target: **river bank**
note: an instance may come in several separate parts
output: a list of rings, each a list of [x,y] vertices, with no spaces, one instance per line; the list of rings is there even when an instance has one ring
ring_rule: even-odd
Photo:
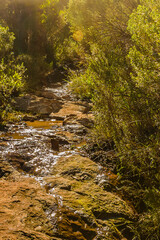
[[[88,132],[93,124],[94,119],[91,109],[91,103],[76,100],[72,97],[64,83],[57,83],[49,87],[43,89],[43,92],[37,92],[37,95],[26,95],[16,100],[17,109],[25,111],[40,114],[35,117],[30,117],[26,114],[20,122],[16,123],[8,123],[6,131],[0,132],[0,166],[1,186],[0,190],[1,198],[1,228],[0,228],[2,239],[42,239],[53,240],[71,239],[75,240],[126,239],[133,239],[134,234],[133,227],[137,217],[134,208],[131,203],[124,201],[120,194],[114,191],[119,180],[118,175],[114,174],[111,168],[104,167],[102,163],[94,161],[88,157],[83,148],[88,140]]]

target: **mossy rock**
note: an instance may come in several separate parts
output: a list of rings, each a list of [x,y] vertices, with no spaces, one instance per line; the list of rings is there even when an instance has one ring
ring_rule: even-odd
[[[85,223],[87,228],[90,227],[94,233],[96,232],[97,239],[120,239],[124,237],[122,232],[118,230],[118,225],[122,226],[122,230],[129,228],[128,226],[135,220],[135,215],[133,210],[127,203],[114,193],[109,192],[105,191],[102,187],[98,185],[96,179],[100,172],[99,166],[88,158],[78,155],[67,157],[62,157],[54,167],[52,176],[45,178],[47,185],[50,189],[51,192],[54,187],[54,193],[62,197],[62,201],[59,205],[59,209],[67,209],[76,215],[77,213]],[[64,229],[69,229],[67,228],[69,220],[65,220],[65,215],[63,211],[62,223],[59,222],[59,227],[62,224]],[[79,228],[79,233],[81,233],[83,237],[72,238],[75,239],[94,239],[91,233],[90,237],[85,237],[83,232],[83,228]],[[74,230],[69,230],[73,235]],[[66,239],[72,239],[71,235],[70,237]],[[67,234],[67,230],[66,230],[65,234]]]

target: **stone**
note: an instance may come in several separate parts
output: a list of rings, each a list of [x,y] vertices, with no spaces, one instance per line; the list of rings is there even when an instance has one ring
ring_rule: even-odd
[[[1,178],[0,183],[0,211],[1,215],[0,220],[0,233],[1,239],[24,240],[33,239],[50,240],[57,239],[53,237],[53,227],[48,218],[45,212],[49,206],[56,204],[54,198],[46,194],[44,190],[34,179],[30,178],[26,178],[16,174],[12,172],[12,176],[8,179],[4,178]]]
[[[133,209],[122,199],[114,193],[106,191],[97,184],[96,183],[96,179],[99,172],[99,168],[98,165],[88,158],[78,155],[66,157],[61,157],[53,168],[51,176],[45,178],[46,183],[50,186],[50,189],[54,188],[54,192],[62,197],[63,201],[63,208],[69,209],[73,212],[82,212],[81,216],[87,227],[89,227],[89,223],[86,221],[90,221],[92,225],[97,225],[91,230],[98,236],[97,228],[98,228],[105,232],[104,230],[106,225],[107,233],[101,234],[101,238],[96,239],[120,239],[114,237],[113,228],[116,229],[117,227],[113,224],[131,221],[135,221]],[[82,235],[74,239],[92,239],[95,237],[85,238],[82,228],[80,231]],[[63,230],[68,228],[67,227],[64,222]],[[63,223],[59,222],[60,226]],[[68,222],[66,219],[66,225]],[[108,175],[105,177],[108,178]],[[117,232],[119,231],[117,228]]]
[[[59,146],[62,145],[67,145],[71,143],[67,142],[69,141],[64,138],[64,137],[56,135],[53,137],[52,135],[51,141],[51,145],[53,150],[55,151],[59,151]]]
[[[79,117],[78,120],[79,123],[88,128],[89,128],[93,127],[94,121],[93,122],[92,117],[89,116],[85,117],[81,116],[83,117]]]
[[[72,115],[76,115],[76,116],[84,112],[85,112],[86,107],[79,105],[75,104],[77,103],[71,102],[65,102],[63,106],[59,111],[57,114],[57,115],[65,117]]]
[[[61,100],[61,98],[56,95],[52,90],[53,89],[45,88],[43,91],[39,92],[38,96],[43,97],[48,99]]]
[[[60,100],[54,99],[50,99],[42,97],[34,96],[36,95],[31,95],[27,94],[27,95],[21,97],[17,97],[15,100],[15,106],[17,110],[39,114],[46,115],[50,116],[49,115],[53,112],[58,112],[61,108],[63,104]]]
[[[37,116],[29,115],[25,114],[23,117],[23,121],[35,121],[37,118]]]
[[[5,161],[1,159],[0,160],[0,178],[4,177],[8,177],[13,171],[13,168]]]
[[[51,138],[51,142],[52,150],[57,151],[59,151],[59,140],[54,138]]]
[[[61,120],[63,121],[65,118],[65,116],[60,116],[57,114],[52,113],[48,116],[52,119]]]

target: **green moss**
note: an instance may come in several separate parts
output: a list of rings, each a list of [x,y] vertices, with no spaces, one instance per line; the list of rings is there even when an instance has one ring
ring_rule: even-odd
[[[54,167],[53,171],[53,175],[45,179],[46,183],[55,188],[55,193],[61,196],[63,200],[63,206],[68,208],[75,212],[80,212],[82,216],[90,221],[93,225],[96,224],[102,233],[103,237],[98,239],[119,239],[119,237],[123,235],[121,232],[119,225],[124,229],[128,228],[134,220],[134,214],[132,210],[125,201],[124,201],[116,195],[112,193],[106,191],[96,183],[96,178],[99,172],[98,165],[89,159],[78,155],[68,157],[62,157],[57,163]],[[104,226],[106,226],[107,231],[103,231]]]

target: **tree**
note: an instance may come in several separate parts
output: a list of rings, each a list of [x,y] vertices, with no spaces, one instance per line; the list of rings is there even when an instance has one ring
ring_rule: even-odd
[[[66,19],[66,11],[67,5],[69,0],[46,0],[42,3],[41,8],[42,12],[41,19],[42,24],[46,31],[47,42],[50,50],[50,55],[49,55],[52,60],[55,67],[59,65],[65,64],[72,60],[68,58],[69,53],[66,51],[69,41],[70,32],[69,25]]]
[[[51,65],[52,60],[49,56],[51,51],[48,46],[48,42],[46,36],[46,32],[41,22],[41,17],[42,11],[40,7],[43,1],[44,0],[33,0],[35,1],[29,0],[28,1],[22,0],[4,0],[0,7],[0,16],[6,23],[15,36],[14,47],[14,52],[17,57],[22,61],[27,69],[28,80],[27,83],[28,87],[32,86],[32,89],[38,85],[42,84],[45,78],[46,73],[52,69],[52,63]]]
[[[2,24],[0,24],[0,117],[2,121],[2,116],[5,112],[9,110],[11,106],[10,105],[13,99],[14,95],[18,93],[21,89],[23,86],[23,81],[25,69],[23,65],[23,64],[16,63],[16,60],[12,52],[14,41],[15,38],[13,33],[9,31],[9,28],[7,27],[2,26]]]
[[[133,46],[130,50],[128,55],[133,71],[131,75],[132,79],[135,83],[138,90],[140,94],[139,103],[141,110],[141,116],[144,115],[141,123],[143,126],[146,121],[148,127],[152,124],[152,128],[159,121],[160,97],[160,83],[159,85],[160,77],[159,73],[160,69],[160,20],[159,16],[160,6],[160,2],[156,0],[146,0],[142,1],[142,5],[139,5],[136,11],[134,11],[130,17],[128,25],[128,29],[132,36]]]
[[[130,103],[131,101],[134,84],[131,79],[130,74],[130,63],[126,57],[132,43],[131,40],[131,36],[127,28],[129,17],[133,10],[138,5],[139,1],[130,1],[126,0],[118,1],[109,1],[105,0],[101,1],[95,1],[82,0],[77,2],[74,0],[69,1],[68,17],[71,24],[71,30],[73,33],[73,40],[77,41],[78,50],[82,49],[80,54],[84,59],[85,67],[88,71],[84,71],[77,79],[72,77],[72,87],[76,92],[74,79],[76,80],[76,85],[79,78],[81,86],[81,92],[86,93],[92,97],[96,114],[96,126],[99,137],[105,139],[109,138],[114,139],[118,147],[130,136],[130,132],[126,127],[126,122],[130,119],[133,108]],[[76,31],[81,31],[83,34],[83,38],[80,42],[75,40],[74,37]],[[83,90],[83,86],[87,86],[87,82],[90,89],[90,92]],[[93,77],[88,77],[89,75]]]

